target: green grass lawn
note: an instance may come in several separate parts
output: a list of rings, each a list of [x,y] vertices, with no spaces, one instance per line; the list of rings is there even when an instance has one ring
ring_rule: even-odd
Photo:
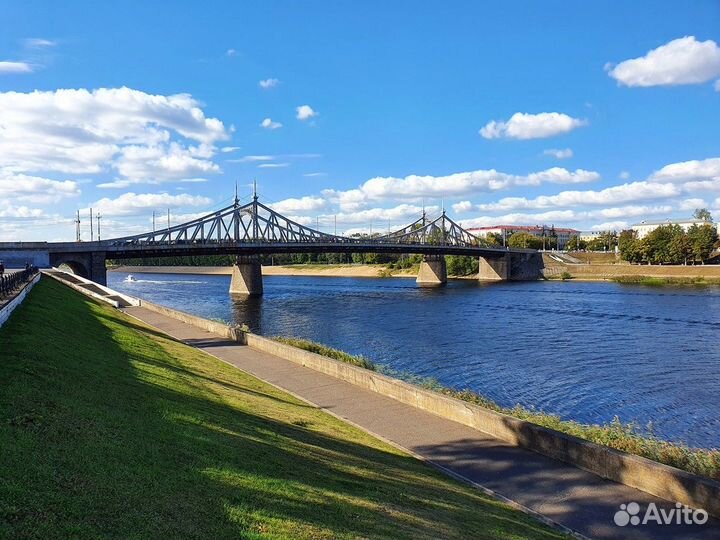
[[[175,341],[106,306],[98,304],[45,277],[0,331],[0,538],[144,538],[234,538],[557,538],[562,536],[529,517],[439,473],[411,457],[349,425],[203,353]]]

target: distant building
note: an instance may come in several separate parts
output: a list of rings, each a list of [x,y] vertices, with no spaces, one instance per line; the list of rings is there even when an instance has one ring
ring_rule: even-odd
[[[579,240],[586,242],[590,242],[594,240],[599,238],[603,233],[603,231],[583,231],[579,233]]]
[[[636,232],[638,239],[643,238],[658,227],[666,225],[678,225],[687,232],[693,225],[700,225],[709,224],[716,228],[720,235],[720,225],[693,218],[688,219],[672,220],[671,219],[654,221],[643,221],[637,224],[632,225],[631,229]]]
[[[494,234],[504,239],[505,243],[515,232],[525,232],[537,237],[542,238],[544,229],[546,238],[552,238],[557,240],[557,249],[563,250],[570,238],[579,234],[578,230],[567,228],[559,228],[531,226],[507,225],[496,225],[498,226],[473,228],[468,229],[469,232],[480,237],[485,237],[489,234]]]

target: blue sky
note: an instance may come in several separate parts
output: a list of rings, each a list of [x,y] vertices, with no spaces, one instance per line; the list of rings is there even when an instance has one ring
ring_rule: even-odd
[[[620,228],[644,219],[688,216],[696,206],[706,206],[720,215],[720,71],[720,3],[715,1],[673,2],[256,2],[96,3],[98,2],[0,2],[3,22],[0,38],[0,240],[74,239],[74,212],[101,209],[105,237],[147,230],[153,210],[178,222],[227,203],[237,181],[245,198],[255,177],[263,200],[299,220],[331,231],[336,215],[340,232],[394,227],[413,221],[423,203],[434,213],[444,204],[450,214],[468,226],[545,223],[582,229]]]

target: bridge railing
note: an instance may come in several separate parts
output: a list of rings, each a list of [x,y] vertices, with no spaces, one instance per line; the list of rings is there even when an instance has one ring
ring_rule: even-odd
[[[20,286],[32,279],[32,277],[38,273],[38,268],[33,266],[24,270],[8,274],[4,274],[0,276],[0,299],[4,299],[13,295]]]

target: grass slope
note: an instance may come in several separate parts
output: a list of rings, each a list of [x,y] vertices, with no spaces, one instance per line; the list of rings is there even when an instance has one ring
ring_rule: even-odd
[[[25,538],[314,538],[556,538],[560,536],[527,516],[450,479],[373,437],[209,356],[166,337],[112,309],[93,302],[44,277],[0,333],[0,537]]]

